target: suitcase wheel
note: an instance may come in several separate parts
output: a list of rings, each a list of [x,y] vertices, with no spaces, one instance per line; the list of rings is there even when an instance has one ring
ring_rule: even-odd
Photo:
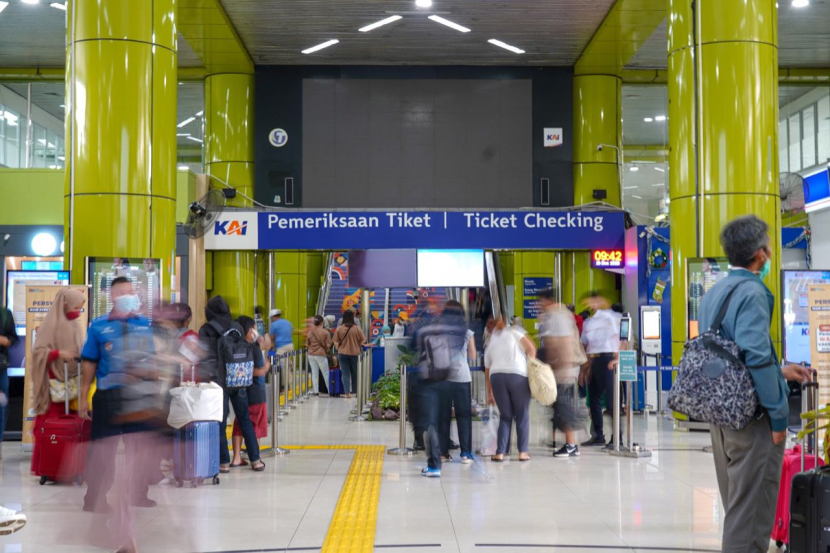
[[[219,476],[214,476],[213,479],[213,483],[214,485],[218,485],[220,484],[220,480]]]
[[[74,480],[74,482],[77,486],[81,487],[84,483],[84,477],[81,475],[77,475]]]
[[[45,484],[48,480],[49,479],[45,476],[41,476],[39,482],[41,486]]]

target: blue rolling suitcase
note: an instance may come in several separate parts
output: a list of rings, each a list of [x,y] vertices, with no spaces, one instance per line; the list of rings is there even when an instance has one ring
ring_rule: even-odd
[[[212,479],[214,485],[219,484],[220,423],[216,421],[196,421],[188,424],[176,432],[174,439],[174,466],[173,473],[178,487],[182,487],[185,480],[195,487],[207,479]]]
[[[344,389],[341,378],[341,369],[330,369],[330,376],[329,380],[330,384],[330,391],[329,389],[330,396],[338,396],[344,394]]]

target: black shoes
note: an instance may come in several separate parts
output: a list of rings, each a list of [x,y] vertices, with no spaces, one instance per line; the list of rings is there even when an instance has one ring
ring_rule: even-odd
[[[595,436],[580,445],[584,447],[599,446],[605,446],[606,444],[604,436]]]
[[[425,447],[423,443],[421,443],[415,442],[412,447],[413,451],[425,451]]]

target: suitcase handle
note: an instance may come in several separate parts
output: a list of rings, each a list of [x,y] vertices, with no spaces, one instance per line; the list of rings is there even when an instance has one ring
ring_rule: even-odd
[[[69,402],[70,404],[68,386],[69,382],[68,373],[68,362],[64,362],[64,366],[65,406],[65,415],[70,415]],[[78,368],[78,391],[79,395],[78,400],[80,403],[80,392],[82,380],[81,365],[81,358],[75,358],[75,361]]]
[[[802,396],[802,415],[817,408],[819,383],[817,381],[817,375],[815,371],[811,371],[811,381],[801,384]],[[816,432],[811,435],[805,435],[801,449],[801,471],[805,472],[805,457],[812,438],[812,446],[814,458],[814,467],[818,468],[819,465],[818,460],[819,457],[818,436]],[[802,432],[806,427],[806,419],[802,419]],[[806,363],[800,363],[806,367]]]

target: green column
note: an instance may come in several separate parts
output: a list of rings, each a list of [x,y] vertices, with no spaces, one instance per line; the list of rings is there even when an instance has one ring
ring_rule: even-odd
[[[668,26],[669,164],[669,188],[671,207],[673,358],[679,360],[686,337],[686,259],[694,257],[723,257],[718,235],[725,223],[741,215],[756,214],[769,224],[774,267],[766,282],[775,295],[779,296],[780,240],[781,223],[778,174],[778,89],[777,12],[775,0],[746,0],[739,2],[715,0],[697,0],[700,12],[696,14],[687,0],[670,0]],[[772,334],[774,342],[780,343],[780,314],[777,310],[773,315]]]
[[[594,190],[604,190],[606,195],[605,203],[615,206],[621,206],[621,196],[618,152],[621,156],[622,140],[621,79],[615,75],[575,75],[574,83],[574,205],[580,205],[596,201],[594,197]],[[563,292],[568,291],[563,297],[573,297],[573,288],[577,290],[573,302],[579,310],[579,299],[589,290],[601,290],[614,301],[619,300],[615,276],[607,271],[590,269],[590,252],[577,252],[573,258],[569,255],[563,266]],[[599,145],[605,145],[600,152]]]
[[[206,173],[211,177],[211,188],[223,188],[225,183],[250,198],[254,198],[253,145],[254,75],[230,73],[210,75],[205,81],[205,160]],[[221,295],[226,299],[234,316],[245,315],[252,316],[258,300],[262,301],[262,286],[255,286],[255,251],[215,251],[213,257],[213,286],[211,295]],[[250,207],[252,202],[238,194],[231,204],[235,207]],[[254,288],[260,288],[259,295]]]
[[[72,282],[78,284],[85,282],[85,257],[158,258],[162,260],[162,288],[169,296],[171,264],[175,253],[176,178],[176,114],[177,88],[175,0],[146,0],[139,2],[107,2],[105,7],[99,0],[68,0],[67,5],[66,123],[67,149],[66,158],[65,209],[66,263],[71,269]]]

